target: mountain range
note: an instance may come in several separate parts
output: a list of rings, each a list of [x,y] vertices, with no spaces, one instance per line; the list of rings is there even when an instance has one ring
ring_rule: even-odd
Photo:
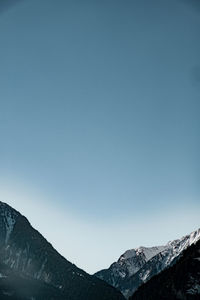
[[[192,300],[200,299],[200,229],[197,230],[179,239],[168,242],[165,246],[145,247],[141,247],[133,249],[127,251],[119,257],[118,261],[113,263],[108,269],[102,270],[93,275],[88,274],[70,262],[58,253],[53,247],[38,231],[34,229],[26,218],[17,211],[5,203],[0,202],[0,300],[37,300],[125,300],[125,298],[132,300]]]
[[[138,288],[140,286],[146,282],[151,278],[176,262],[179,257],[183,251],[193,244],[197,242],[200,238],[200,228],[190,234],[185,236],[180,239],[168,242],[165,246],[151,247],[141,247],[134,249],[129,250],[124,253],[120,257],[117,262],[114,262],[109,268],[100,271],[95,274],[100,279],[104,280],[116,288],[121,291],[126,298],[130,297]]]
[[[185,250],[183,252],[177,262],[154,277],[140,287],[133,295],[129,300],[199,300],[200,298],[200,239],[197,243],[192,245]]]

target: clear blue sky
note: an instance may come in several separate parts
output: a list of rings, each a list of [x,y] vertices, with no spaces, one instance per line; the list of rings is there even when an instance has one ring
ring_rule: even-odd
[[[11,204],[27,216],[35,227],[41,231],[66,257],[90,273],[108,265],[126,249],[138,246],[142,243],[147,245],[164,242],[190,232],[199,226],[200,200],[199,176],[200,88],[200,15],[198,10],[183,1],[145,0],[102,0],[70,1],[58,0],[25,0],[0,14],[0,138],[1,142],[0,157],[1,200]]]

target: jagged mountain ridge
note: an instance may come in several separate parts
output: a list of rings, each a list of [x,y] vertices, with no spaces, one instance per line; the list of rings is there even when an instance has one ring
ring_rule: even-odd
[[[132,249],[127,251],[120,257],[118,261],[112,264],[109,269],[107,269],[97,272],[95,275],[105,281],[112,285],[121,291],[124,295],[127,298],[133,294],[138,288],[142,284],[147,281],[153,276],[157,274],[172,264],[175,260],[182,252],[185,249],[200,239],[200,229],[189,234],[185,236],[180,239],[175,240],[168,243],[164,246],[146,248],[142,247],[136,249]]]
[[[136,249],[127,250],[124,254],[121,255],[117,262],[113,263],[110,267],[109,269],[106,269],[99,272],[95,273],[96,276],[108,282],[114,286],[118,288],[120,287],[121,281],[126,280],[125,279],[130,277],[142,268],[147,262],[149,260],[158,253],[165,248],[161,246],[162,247],[154,247],[148,248],[144,247],[140,247]]]
[[[182,252],[178,260],[170,267],[164,270],[157,275],[152,278],[147,282],[142,285],[133,295],[130,300],[180,300],[200,300],[200,241],[197,241],[197,243],[190,246]]]
[[[117,290],[95,277],[88,274],[71,263],[61,256],[41,234],[31,226],[28,220],[18,212],[3,202],[0,202],[0,262],[1,266],[6,266],[9,276],[5,275],[9,278],[14,276],[19,278],[23,285],[23,280],[29,280],[31,284],[41,284],[43,289],[53,289],[60,296],[52,299],[62,299],[75,300],[79,299],[88,300],[92,299],[107,300],[124,300],[123,296]],[[0,279],[0,288],[3,281],[6,281],[4,273]],[[22,298],[20,299],[30,299],[32,298]],[[41,299],[36,297],[36,300]]]

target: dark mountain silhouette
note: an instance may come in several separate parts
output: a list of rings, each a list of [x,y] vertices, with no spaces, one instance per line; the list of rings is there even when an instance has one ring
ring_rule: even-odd
[[[84,300],[124,300],[123,296],[115,289],[96,277],[88,274],[71,263],[61,256],[43,236],[31,226],[28,220],[18,212],[6,204],[0,201],[0,291],[1,299],[15,297],[12,299],[33,299],[40,300],[60,299],[75,300],[79,299]]]

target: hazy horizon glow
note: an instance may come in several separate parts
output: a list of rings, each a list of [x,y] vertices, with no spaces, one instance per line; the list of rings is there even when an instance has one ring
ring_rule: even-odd
[[[0,156],[0,200],[7,202],[26,216],[37,229],[68,259],[90,273],[109,265],[125,250],[143,245],[161,244],[189,233],[199,227],[198,217],[200,210],[199,167],[200,51],[199,29],[200,25],[199,10],[180,0],[127,1],[113,0],[59,1],[59,5],[54,0],[23,1],[0,14],[1,55],[0,60],[0,135],[1,139]]]
[[[170,241],[181,237],[197,229],[197,224],[199,224],[199,213],[200,205],[195,209],[189,206],[181,207],[174,206],[166,210],[159,215],[156,213],[148,214],[145,219],[141,219],[141,215],[135,216],[134,220],[130,219],[115,219],[111,221],[107,220],[103,223],[99,222],[76,215],[67,210],[63,211],[59,209],[43,195],[39,194],[37,190],[33,194],[33,186],[28,190],[18,184],[17,186],[12,183],[13,191],[10,191],[5,181],[1,177],[0,194],[0,199],[19,211],[28,218],[32,226],[36,229],[52,244],[55,249],[70,261],[91,274],[101,269],[109,267],[111,263],[117,260],[121,254],[127,250],[141,246],[151,247],[157,245],[163,245]],[[29,196],[32,192],[32,197]]]

